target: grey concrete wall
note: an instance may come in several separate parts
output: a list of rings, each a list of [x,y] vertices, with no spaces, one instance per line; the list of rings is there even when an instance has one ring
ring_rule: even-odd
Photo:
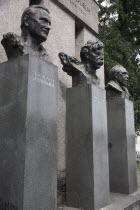
[[[61,52],[61,51],[74,56],[75,54],[75,22],[74,18],[67,14],[65,11],[52,1],[51,0],[48,8],[49,8],[51,14],[52,26],[51,31],[49,35],[48,40],[45,45],[48,49],[48,51],[54,64],[58,66],[59,76],[58,100],[58,123],[57,121],[58,129],[58,169],[62,171],[65,167],[65,124],[66,102],[66,87],[70,87],[71,85],[71,77],[64,73],[62,69],[62,66],[58,57],[58,53]]]
[[[47,48],[53,63],[58,66],[59,77],[58,100],[58,124],[57,122],[58,128],[58,169],[62,171],[65,167],[65,122],[66,104],[65,106],[66,100],[66,88],[71,86],[71,77],[62,71],[62,65],[61,65],[58,57],[58,53],[62,51],[70,55],[75,56],[75,54],[78,54],[81,46],[90,39],[91,40],[95,40],[95,35],[89,29],[84,27],[82,34],[83,38],[77,42],[75,39],[75,17],[66,9],[61,6],[57,0],[44,0],[46,6],[50,11],[51,18],[52,22],[52,26],[47,42],[43,45]],[[2,38],[2,34],[9,32],[14,32],[20,35],[20,19],[22,14],[24,10],[29,4],[29,0],[0,0],[0,13],[1,11],[0,20],[0,41]],[[0,44],[0,62],[6,61],[7,59],[3,48]],[[101,87],[104,87],[104,77],[103,68],[100,69],[102,70],[98,70],[98,74],[101,79]],[[94,23],[96,26],[95,31],[98,31],[97,25],[98,19],[96,14],[95,16]],[[95,5],[95,13],[97,13],[97,5]]]
[[[74,15],[75,18],[78,19],[84,23],[88,26],[93,30],[97,32],[98,34],[98,7],[97,3],[93,0],[53,0],[54,2],[58,2],[59,4],[64,6],[64,8],[65,8]]]

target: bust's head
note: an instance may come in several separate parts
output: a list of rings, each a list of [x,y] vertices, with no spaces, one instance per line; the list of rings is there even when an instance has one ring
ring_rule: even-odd
[[[81,50],[80,54],[81,60],[83,63],[88,63],[92,65],[95,70],[100,68],[103,64],[103,58],[104,60],[103,51],[103,44],[99,41],[95,42],[89,41],[81,48]]]
[[[50,15],[48,9],[43,6],[39,5],[33,5],[29,7],[28,7],[24,12],[21,19],[21,25],[22,35],[24,36],[28,36],[29,34],[31,38],[40,44],[41,43],[47,40],[47,38],[50,28],[51,22]]]
[[[121,65],[118,65],[114,66],[111,70],[111,78],[113,81],[117,81],[120,85],[125,86],[127,86],[127,84],[129,77],[127,70],[122,66]]]

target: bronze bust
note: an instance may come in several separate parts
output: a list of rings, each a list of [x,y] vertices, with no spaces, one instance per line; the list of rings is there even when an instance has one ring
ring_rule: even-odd
[[[46,8],[42,5],[32,5],[26,9],[23,14],[21,20],[21,30],[22,32],[20,37],[17,35],[13,33],[8,33],[4,35],[3,34],[3,38],[1,42],[5,49],[8,59],[14,58],[28,53],[38,56],[43,59],[49,62],[51,62],[48,54],[46,50],[41,44],[45,41],[46,41],[49,33],[51,23],[50,16],[48,9]]]
[[[125,98],[129,99],[130,95],[130,94],[127,88],[127,84],[129,77],[127,70],[122,66],[121,65],[117,65],[113,67],[111,71],[111,81],[107,84],[106,88],[107,94],[107,98],[115,98],[119,97],[121,98]]]
[[[103,64],[103,45],[100,41],[96,42],[88,41],[81,49],[80,55],[81,59],[81,61],[79,61],[75,58],[67,55],[68,54],[63,53],[59,53],[59,57],[63,66],[63,71],[67,72],[68,75],[72,76],[72,83],[73,87],[76,86],[86,84],[93,84],[98,85],[100,84],[100,80],[97,76],[96,74],[96,70],[100,68]]]

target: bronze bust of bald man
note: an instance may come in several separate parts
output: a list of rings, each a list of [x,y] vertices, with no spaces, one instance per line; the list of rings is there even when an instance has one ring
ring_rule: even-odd
[[[121,98],[125,98],[129,99],[130,95],[130,94],[127,88],[127,84],[129,77],[127,70],[122,66],[121,65],[117,65],[113,67],[111,71],[111,81],[107,84],[106,88],[107,94],[107,98],[116,98],[120,97]]]
[[[3,38],[1,42],[3,46],[5,49],[8,59],[14,58],[25,54],[30,53],[39,57],[49,62],[51,62],[51,61],[48,54],[46,50],[42,45],[43,42],[46,41],[50,30],[51,21],[50,16],[50,14],[47,8],[46,8],[42,5],[32,5],[26,9],[23,14],[21,20],[21,30],[22,32],[20,37],[17,35],[13,33],[8,33],[4,35],[3,34]]]

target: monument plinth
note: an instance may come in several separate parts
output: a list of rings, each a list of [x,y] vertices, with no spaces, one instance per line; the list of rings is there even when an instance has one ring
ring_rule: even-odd
[[[109,149],[109,160],[110,182],[110,188],[111,192],[129,194],[135,192],[137,189],[136,165],[135,139],[134,118],[133,104],[130,100],[122,98],[112,98],[107,100],[108,125],[108,129]]]
[[[107,92],[107,104],[108,126],[109,162],[109,166],[110,188],[111,192],[129,194],[135,192],[137,189],[136,164],[135,140],[134,118],[133,103],[129,100],[130,94],[127,88],[128,78],[129,80],[129,75],[127,71],[124,67],[120,65],[115,65],[111,70],[111,81],[107,84],[106,88]]]
[[[15,209],[31,210],[32,209],[36,210],[41,209],[52,210],[56,209],[57,170],[56,151],[56,141],[57,137],[56,132],[56,110],[57,88],[58,79],[57,76],[57,67],[40,59],[40,58],[30,55],[25,55],[4,63],[0,64],[0,98],[1,96],[0,105],[0,209],[4,206],[8,205]]]
[[[106,102],[106,94],[105,90],[93,85],[84,85],[71,88],[67,89],[67,99],[66,104],[67,110],[66,117],[67,115],[66,122],[67,139],[66,150],[66,172],[67,176],[66,183],[66,192],[67,206],[73,207],[81,209],[91,210],[95,210],[108,205],[109,201],[109,182],[108,159],[107,136],[107,125]]]

